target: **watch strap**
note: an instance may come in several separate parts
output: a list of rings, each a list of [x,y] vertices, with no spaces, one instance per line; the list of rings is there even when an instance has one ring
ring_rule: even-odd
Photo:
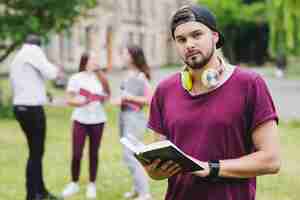
[[[209,173],[208,178],[213,179],[217,179],[219,176],[220,165],[220,161],[218,160],[212,160],[208,162],[209,168],[210,169]]]

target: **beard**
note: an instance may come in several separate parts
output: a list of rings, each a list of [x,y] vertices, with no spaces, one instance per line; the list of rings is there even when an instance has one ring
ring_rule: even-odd
[[[189,58],[184,59],[184,63],[189,67],[192,69],[201,69],[205,66],[207,65],[214,53],[215,49],[212,47],[208,53],[208,54],[205,55],[200,52],[196,55],[188,57]]]

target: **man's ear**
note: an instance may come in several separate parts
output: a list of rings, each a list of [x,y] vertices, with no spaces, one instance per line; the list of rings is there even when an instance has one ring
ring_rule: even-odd
[[[219,34],[220,33],[216,32],[213,31],[212,33],[214,42],[216,43],[214,44],[217,44],[219,40]]]

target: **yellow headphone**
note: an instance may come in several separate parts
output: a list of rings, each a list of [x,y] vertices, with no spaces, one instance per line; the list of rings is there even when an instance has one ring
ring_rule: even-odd
[[[201,77],[201,81],[203,85],[207,88],[213,88],[217,86],[219,84],[220,76],[223,73],[224,69],[222,66],[219,70],[215,69],[210,69],[212,68],[207,69],[202,73]],[[183,71],[181,73],[181,83],[183,88],[188,91],[191,91],[193,86],[193,82],[192,77],[190,73],[187,68],[186,66]]]
[[[191,91],[193,84],[192,78],[188,70],[186,69],[184,69],[181,73],[181,83],[183,88],[188,91]]]

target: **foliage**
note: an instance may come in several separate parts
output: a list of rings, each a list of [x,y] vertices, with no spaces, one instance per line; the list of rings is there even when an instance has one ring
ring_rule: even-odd
[[[300,54],[300,49],[299,45],[300,39],[299,27],[300,23],[299,24],[300,16],[299,12],[300,6],[300,2],[297,0],[267,0],[268,10],[268,16],[270,31],[270,54],[274,57],[279,54],[288,54],[286,55],[295,54]]]
[[[60,31],[71,26],[76,21],[77,17],[85,13],[90,8],[95,7],[97,0],[68,0],[64,1],[58,0],[18,0],[0,0],[0,62],[5,59],[10,52],[11,52],[21,44],[28,33],[36,33],[45,36],[53,31]]]
[[[0,105],[0,120],[3,119],[9,119],[13,118],[14,114],[13,116],[12,105]]]
[[[265,3],[261,2],[255,2],[250,4],[246,4],[241,0],[198,0],[199,3],[205,5],[211,9],[216,15],[218,19],[218,25],[221,29],[225,29],[227,27],[232,25],[241,26],[245,25],[252,23],[258,24],[267,22],[266,21],[266,14],[265,10],[266,8]]]
[[[255,42],[257,41],[261,41],[262,36],[261,32],[257,31],[257,27],[261,28],[258,30],[264,30],[264,27],[267,22],[267,18],[266,9],[265,3],[261,1],[255,1],[250,4],[246,4],[243,0],[213,0],[215,1],[207,0],[198,0],[198,4],[204,5],[211,9],[215,14],[218,20],[218,26],[224,35],[226,39],[225,44],[223,48],[224,55],[228,58],[231,63],[241,62],[243,59],[248,60],[255,60],[258,64],[258,62],[262,62],[264,55],[264,46],[266,42]],[[253,42],[259,43],[260,52],[254,50],[253,46]],[[243,55],[238,55],[242,50],[244,54],[249,55],[254,55],[259,54],[254,58],[248,58]]]
[[[218,19],[218,24],[225,34],[229,38],[229,42],[232,42],[233,38],[237,37],[238,33],[234,30],[238,27],[242,30],[246,30],[253,25],[258,26],[262,24],[268,24],[269,34],[269,52],[272,57],[277,57],[279,54],[296,55],[300,53],[300,30],[299,25],[300,15],[299,11],[300,7],[300,1],[296,0],[263,0],[251,1],[252,3],[247,4],[242,0],[198,0],[198,2],[207,6],[214,11]]]

